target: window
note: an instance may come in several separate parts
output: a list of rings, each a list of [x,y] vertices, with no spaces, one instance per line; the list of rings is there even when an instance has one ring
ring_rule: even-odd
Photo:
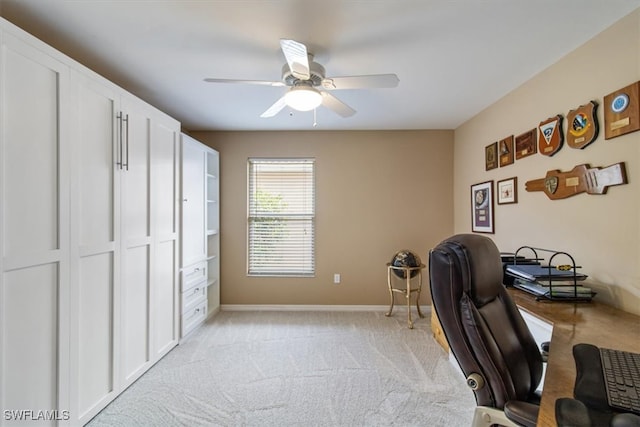
[[[270,276],[313,276],[315,272],[314,232],[315,212],[315,194],[314,159],[261,159],[251,158],[248,162],[248,274]]]

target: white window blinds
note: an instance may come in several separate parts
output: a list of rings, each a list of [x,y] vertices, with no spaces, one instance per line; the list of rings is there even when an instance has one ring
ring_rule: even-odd
[[[250,158],[248,164],[248,275],[294,276],[312,276],[315,272],[314,235],[315,209],[314,159],[262,159]]]

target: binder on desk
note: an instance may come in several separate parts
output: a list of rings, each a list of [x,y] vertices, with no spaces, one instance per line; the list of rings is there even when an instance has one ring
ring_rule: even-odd
[[[503,284],[507,287],[512,287],[514,282],[514,278],[515,276],[508,274],[506,270],[509,265],[517,264],[518,265],[538,265],[540,264],[537,259],[524,257],[525,256],[516,256],[516,254],[508,252],[501,252],[500,254],[503,267]]]
[[[531,293],[537,296],[560,298],[573,298],[577,297],[582,298],[591,298],[594,294],[590,288],[582,286],[574,286],[573,281],[566,281],[554,282],[554,285],[550,287],[548,283],[542,283],[535,281],[529,281],[524,279],[516,278],[515,277],[513,285],[514,287]]]
[[[553,267],[537,265],[518,265],[507,265],[506,270],[507,274],[530,281],[551,280],[565,280],[574,279],[579,281],[587,278],[588,276],[571,270],[558,270],[557,268]]]

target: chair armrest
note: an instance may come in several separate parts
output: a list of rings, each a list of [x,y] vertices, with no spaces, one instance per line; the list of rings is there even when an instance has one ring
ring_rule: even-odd
[[[528,402],[514,400],[506,402],[504,409],[505,416],[509,419],[521,425],[528,427],[534,427],[536,426],[539,410],[539,406]]]

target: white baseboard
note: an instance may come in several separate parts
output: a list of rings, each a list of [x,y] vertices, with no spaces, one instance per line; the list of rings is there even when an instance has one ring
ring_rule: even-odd
[[[269,305],[257,304],[253,305],[249,304],[223,304],[219,307],[221,311],[327,311],[325,312],[336,311],[366,312],[375,311],[387,312],[390,306],[386,305],[285,305]],[[421,312],[426,316],[431,313],[431,306],[421,306]],[[394,311],[406,311],[406,306],[400,305],[395,305]],[[411,309],[415,310],[414,305]]]
[[[220,305],[214,309],[210,310],[207,316],[205,321],[207,321],[213,317],[221,311]]]

